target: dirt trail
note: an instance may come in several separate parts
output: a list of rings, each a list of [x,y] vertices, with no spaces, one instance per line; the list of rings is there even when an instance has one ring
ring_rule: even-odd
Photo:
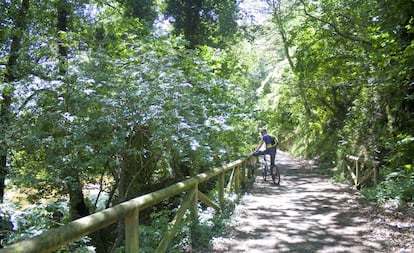
[[[224,238],[215,238],[213,249],[208,252],[217,253],[222,252],[239,253],[244,252],[253,253],[298,252],[308,253],[313,252],[323,253],[334,252],[386,252],[384,242],[380,240],[372,239],[369,221],[359,215],[357,196],[349,185],[335,184],[330,180],[312,172],[312,170],[303,168],[299,160],[291,157],[286,153],[278,152],[276,162],[281,170],[281,186],[275,186],[258,177],[250,193],[243,197],[242,203],[237,207],[232,218],[232,232]]]

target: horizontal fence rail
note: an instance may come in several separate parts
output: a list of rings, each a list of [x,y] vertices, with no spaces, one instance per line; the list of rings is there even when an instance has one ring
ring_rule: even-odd
[[[352,155],[345,155],[343,159],[343,174],[347,171],[349,172],[354,182],[355,188],[359,189],[368,182],[372,179],[375,184],[377,184],[379,179],[379,169],[378,162]]]
[[[67,224],[47,231],[30,239],[18,242],[0,249],[0,253],[37,253],[50,252],[60,248],[85,236],[93,233],[117,222],[125,221],[126,253],[139,252],[139,212],[160,202],[182,193],[186,193],[176,214],[173,227],[168,231],[159,244],[156,252],[166,252],[182,220],[186,210],[190,208],[193,221],[197,221],[197,202],[199,200],[219,211],[225,205],[225,193],[239,190],[242,183],[246,181],[247,174],[246,163],[247,159],[240,159],[229,164],[198,175],[194,177],[162,189],[133,199],[104,210],[82,218],[73,221]],[[211,200],[204,194],[198,190],[198,185],[217,176],[218,188],[218,204]],[[225,187],[225,172],[232,171],[227,187]]]

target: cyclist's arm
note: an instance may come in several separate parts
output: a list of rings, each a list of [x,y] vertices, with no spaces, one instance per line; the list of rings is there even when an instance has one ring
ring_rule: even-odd
[[[260,150],[260,149],[264,143],[264,142],[262,139],[259,144],[255,150],[255,152]]]

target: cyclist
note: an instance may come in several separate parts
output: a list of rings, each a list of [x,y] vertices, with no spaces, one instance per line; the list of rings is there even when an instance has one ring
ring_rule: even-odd
[[[270,163],[271,169],[275,164],[275,158],[277,150],[276,146],[277,146],[278,143],[275,138],[267,134],[267,133],[266,129],[261,129],[260,131],[261,137],[262,135],[261,140],[259,144],[252,155],[257,156],[269,154],[271,158]],[[260,150],[263,145],[264,144],[266,145],[264,150]]]

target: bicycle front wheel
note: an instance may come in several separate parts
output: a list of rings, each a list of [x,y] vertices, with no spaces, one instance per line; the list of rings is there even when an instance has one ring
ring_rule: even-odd
[[[279,185],[280,183],[280,173],[279,168],[275,165],[273,166],[272,167],[272,180],[274,184]]]

